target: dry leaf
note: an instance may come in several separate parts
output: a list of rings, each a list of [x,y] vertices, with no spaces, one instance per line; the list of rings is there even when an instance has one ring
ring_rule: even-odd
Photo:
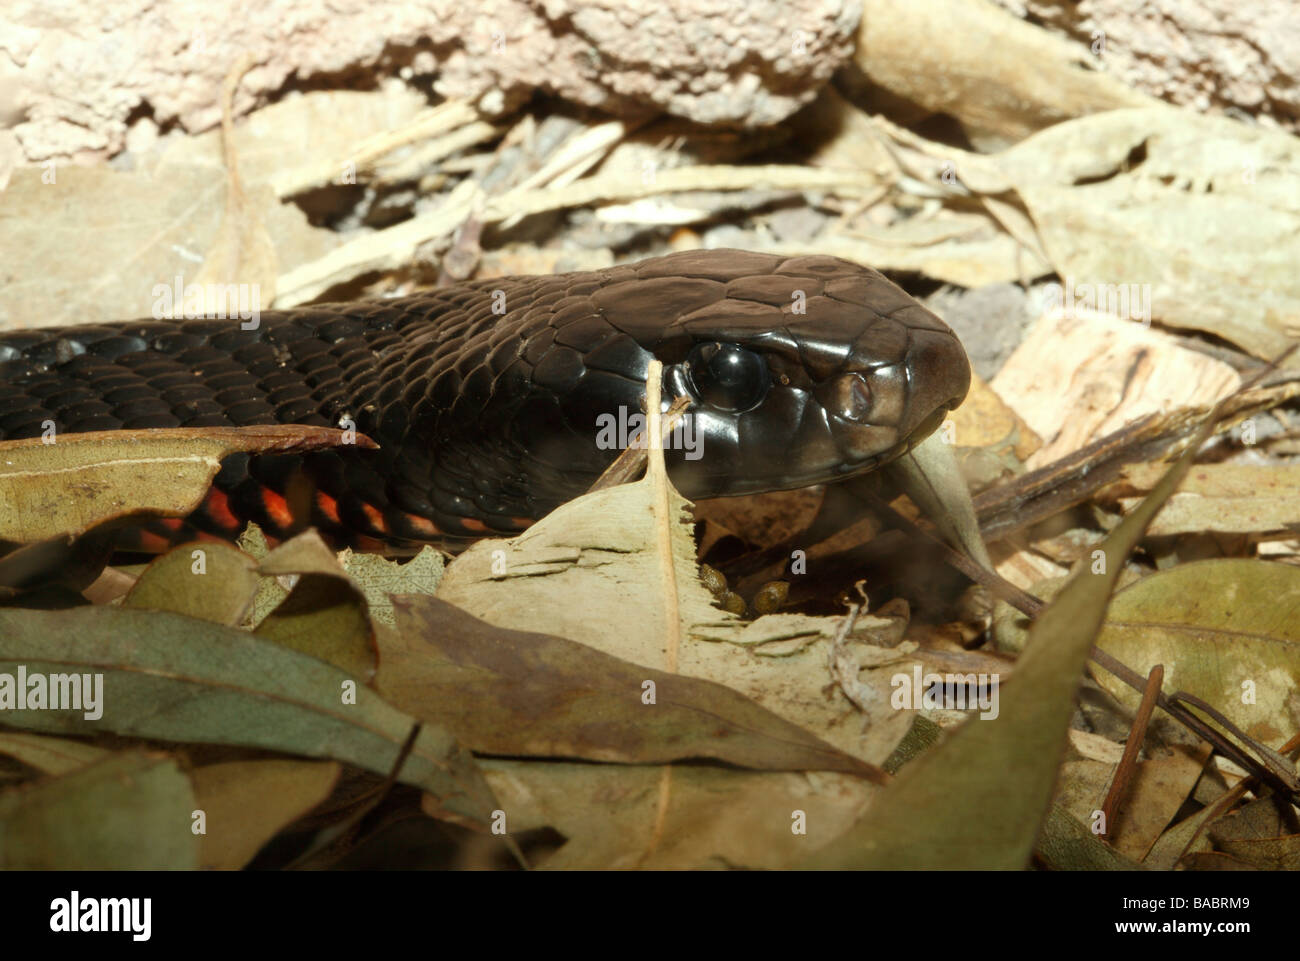
[[[329,664],[238,630],[166,612],[89,607],[62,611],[0,610],[0,667],[13,676],[21,664],[29,676],[86,672],[102,676],[93,719],[88,705],[56,709],[18,709],[6,711],[6,724],[23,729],[57,734],[111,732],[137,738],[259,747],[289,754],[339,759],[387,777],[416,721],[385,703],[372,691]],[[483,826],[497,807],[470,755],[445,731],[426,721],[397,778],[439,797],[446,811]]]
[[[1295,320],[1300,310],[1300,207],[1295,186],[1300,177],[1300,139],[1281,131],[1196,112],[1158,108],[1119,110],[1058,124],[1035,135],[995,159],[1028,208],[1054,269],[1066,281],[1094,284],[1148,284],[1152,319],[1166,325],[1209,332],[1267,360],[1279,355],[1300,333]]]
[[[164,610],[235,627],[242,622],[254,598],[258,585],[255,560],[231,545],[214,542],[179,546],[154,561],[141,575],[122,602],[125,607],[147,610]]]
[[[1288,704],[1300,685],[1300,569],[1287,565],[1247,559],[1227,559],[1190,563],[1150,575],[1116,594],[1098,645],[1142,675],[1157,663],[1165,667],[1165,690],[1183,690],[1205,700],[1255,739],[1275,748],[1288,739],[1300,722]],[[1095,670],[1096,680],[1132,710],[1139,696],[1104,670]]]
[[[343,766],[333,762],[310,762],[295,760],[266,760],[217,764],[200,767],[191,772],[197,809],[203,811],[205,832],[201,836],[199,862],[202,869],[235,870],[244,867],[267,841],[327,798],[338,781]]]
[[[1214,532],[1270,534],[1300,530],[1300,467],[1289,465],[1202,464],[1197,466],[1155,520],[1150,530],[1151,535]],[[1136,501],[1131,492],[1143,492],[1149,489],[1160,469],[1159,465],[1146,464],[1128,467],[1114,487],[1103,492],[1107,498],[1117,496],[1121,509],[1128,511]]]
[[[569,840],[542,868],[601,870],[637,868],[656,869],[742,868],[775,869],[789,867],[813,846],[841,833],[866,806],[870,786],[855,777],[827,772],[802,774],[740,771],[709,767],[674,767],[666,811],[662,809],[665,768],[653,766],[549,764],[488,760],[482,766],[507,815],[510,832],[551,825]],[[803,835],[792,830],[801,818],[808,828]]]
[[[198,866],[199,838],[190,831],[195,799],[188,779],[171,756],[135,750],[111,755],[69,773],[0,794],[0,866],[7,870],[192,870]]]
[[[393,599],[398,631],[384,646],[376,686],[389,702],[411,714],[438,722],[475,752],[508,756],[544,756],[641,763],[705,757],[745,767],[775,770],[834,770],[857,774],[883,784],[885,773],[837,750],[722,685],[640,667],[564,638],[496,628],[437,598],[419,595]]]

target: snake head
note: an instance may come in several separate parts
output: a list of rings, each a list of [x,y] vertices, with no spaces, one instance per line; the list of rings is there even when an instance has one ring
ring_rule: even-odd
[[[526,389],[501,392],[509,401],[498,407],[482,401],[493,396],[489,377],[473,391],[456,388],[466,408],[434,404],[466,427],[466,445],[477,450],[485,436],[507,436],[507,459],[521,467],[517,489],[546,493],[522,507],[537,516],[586,489],[616,455],[627,432],[615,427],[644,409],[644,380],[652,358],[664,364],[663,404],[683,394],[693,401],[683,426],[664,446],[671,478],[684,495],[694,498],[754,493],[823,483],[871,470],[925,438],[966,395],[970,373],[966,355],[950,328],[875,270],[824,255],[792,258],[734,250],[680,252],[595,273],[556,276],[537,289],[520,330],[526,337],[521,353],[503,336],[493,351],[527,367]]]
[[[818,256],[785,259],[727,250],[743,274],[725,281],[726,296],[679,316],[654,351],[665,363],[665,403],[684,393],[694,401],[681,443],[667,453],[674,483],[689,497],[721,496],[802,487],[869,471],[900,455],[931,433],[964,398],[971,378],[968,359],[957,337],[942,321],[878,272],[837,258]],[[691,263],[682,255],[673,268],[688,271]],[[694,254],[708,265],[720,262]]]

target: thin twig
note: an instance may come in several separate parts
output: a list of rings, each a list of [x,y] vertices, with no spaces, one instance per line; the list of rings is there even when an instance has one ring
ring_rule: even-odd
[[[1136,771],[1137,760],[1163,681],[1163,665],[1158,664],[1151,668],[1139,707],[1134,718],[1121,760],[1115,772],[1102,808],[1106,836],[1110,836],[1116,821],[1119,808],[1126,798],[1131,781]]]

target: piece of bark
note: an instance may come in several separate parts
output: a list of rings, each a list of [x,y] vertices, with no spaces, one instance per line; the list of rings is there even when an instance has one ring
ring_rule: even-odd
[[[1163,410],[1194,405],[1211,405],[1240,384],[1239,374],[1224,363],[1176,345],[1171,339],[1137,324],[1094,314],[1053,312],[1042,317],[995,378],[991,386],[1045,442],[1026,463],[1031,470],[1050,463],[1143,416]]]

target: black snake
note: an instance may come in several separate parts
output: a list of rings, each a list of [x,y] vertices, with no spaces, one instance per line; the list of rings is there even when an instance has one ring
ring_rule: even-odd
[[[877,271],[828,256],[782,257],[734,249],[679,253],[591,272],[478,280],[397,299],[312,306],[263,313],[255,329],[245,330],[237,319],[147,320],[0,333],[0,439],[38,436],[52,421],[57,432],[214,425],[296,424],[351,425],[380,444],[378,450],[344,448],[303,455],[234,455],[225,461],[207,501],[188,521],[202,531],[229,538],[251,519],[279,537],[313,525],[337,542],[402,544],[514,532],[586,490],[616,456],[625,432],[601,430],[641,412],[648,364],[653,357],[664,363],[664,402],[684,393],[694,401],[684,436],[692,446],[668,451],[670,476],[687,498],[753,493],[822,483],[874,469],[929,434],[967,392],[970,373],[965,353],[950,328]]]

